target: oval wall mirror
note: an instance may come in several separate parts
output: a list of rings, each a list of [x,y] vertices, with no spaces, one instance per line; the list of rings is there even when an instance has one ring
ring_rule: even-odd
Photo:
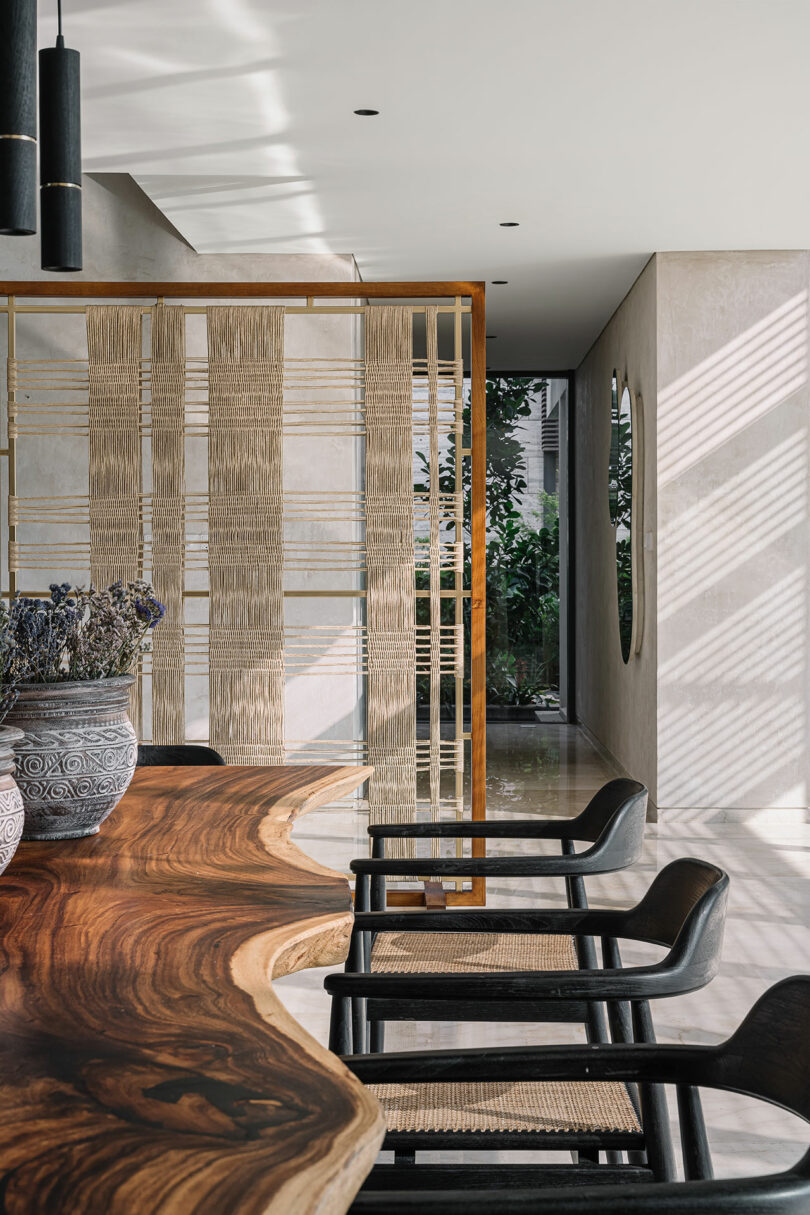
[[[626,664],[636,648],[634,635],[635,583],[634,560],[636,556],[634,540],[635,523],[633,515],[634,425],[634,402],[629,386],[622,383],[614,371],[611,390],[611,430],[608,486],[610,519],[614,531],[617,580],[619,631],[622,657]]]

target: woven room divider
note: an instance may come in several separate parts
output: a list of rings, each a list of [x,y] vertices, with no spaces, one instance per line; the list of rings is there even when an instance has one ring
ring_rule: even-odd
[[[149,577],[167,610],[132,700],[138,734],[160,744],[207,740],[232,764],[368,761],[376,770],[368,785],[369,815],[374,822],[485,815],[484,549],[485,333],[482,283],[180,284],[86,283],[2,283],[8,326],[8,489],[6,593],[43,594],[43,583],[68,578],[78,583]],[[285,682],[302,675],[357,674],[365,700],[365,729],[352,738],[289,738],[285,729]],[[290,483],[286,447],[303,439],[322,458],[321,444],[360,443],[362,457],[357,486],[334,493]],[[297,358],[284,351],[290,317],[351,316],[362,329],[362,356]],[[188,679],[207,675],[208,735],[189,731]],[[33,333],[34,317],[75,318],[70,338]],[[87,493],[61,493],[63,474],[48,463],[58,444],[70,474],[85,482]],[[193,315],[204,321],[206,357],[187,355],[187,323]],[[285,620],[285,602],[318,599],[318,621]],[[483,879],[473,879],[448,891],[449,902],[475,903],[483,900]],[[198,485],[188,444],[205,442],[206,484]],[[328,602],[358,604],[351,622],[330,623]],[[469,658],[470,722],[464,718],[465,619]],[[465,562],[464,483],[471,505],[469,562]],[[421,893],[409,888],[391,896],[395,902],[421,902]],[[417,680],[429,720],[417,730]],[[464,430],[464,394],[469,375],[471,431]],[[422,456],[424,488],[414,488],[416,452]],[[451,730],[441,727],[449,699],[456,705]],[[471,795],[465,799],[465,756],[470,751]],[[415,332],[425,355],[414,356]]]

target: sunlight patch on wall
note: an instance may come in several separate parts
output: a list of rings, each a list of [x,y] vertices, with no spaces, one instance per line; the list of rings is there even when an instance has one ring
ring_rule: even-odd
[[[667,621],[689,603],[722,583],[731,573],[773,547],[777,540],[802,525],[807,518],[808,466],[808,443],[806,431],[795,432],[768,452],[747,464],[715,489],[692,495],[684,508],[676,511],[661,524],[659,539],[659,621]]]
[[[762,590],[751,599],[701,631],[694,641],[682,647],[659,667],[659,678],[664,686],[673,681],[713,687],[720,681],[743,688],[754,680],[763,680],[778,686],[802,676],[805,662],[804,649],[807,601],[804,570],[796,569]]]
[[[801,291],[683,375],[658,392],[658,486],[665,486],[790,396],[805,384],[807,376],[807,332],[808,292]]]

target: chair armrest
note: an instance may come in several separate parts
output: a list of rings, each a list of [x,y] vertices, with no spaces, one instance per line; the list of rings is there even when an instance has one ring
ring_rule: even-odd
[[[604,865],[594,847],[577,854],[554,856],[533,856],[418,858],[356,858],[350,862],[351,871],[357,875],[427,877],[498,877],[579,876],[605,872]],[[611,865],[608,871],[614,871],[616,865]]]
[[[599,1044],[531,1047],[472,1048],[442,1051],[396,1052],[342,1056],[343,1063],[365,1084],[473,1081],[487,1083],[539,1080],[557,1081],[596,1080],[650,1083],[707,1085],[719,1053],[716,1046],[641,1044],[625,1045]]]
[[[367,829],[371,839],[385,838],[454,838],[553,839],[579,839],[573,829],[578,819],[574,818],[529,819],[440,822],[416,822],[372,824]]]
[[[419,973],[397,974],[379,972],[333,973],[324,980],[325,991],[335,996],[388,1000],[434,1001],[438,1000],[475,1002],[569,1001],[646,1000],[681,994],[694,988],[677,970],[660,963],[655,965],[614,970],[544,971],[448,974]]]
[[[390,911],[356,912],[354,919],[353,932],[421,932],[430,931],[456,933],[530,933],[543,934],[622,937],[627,912],[616,910],[547,910],[479,909],[461,910],[452,909],[429,911]]]

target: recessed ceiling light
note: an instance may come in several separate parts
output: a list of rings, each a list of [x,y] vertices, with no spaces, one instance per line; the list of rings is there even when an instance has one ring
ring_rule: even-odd
[[[508,280],[492,280],[490,285],[508,285]]]
[[[504,221],[499,224],[500,227],[510,228],[519,226],[519,222],[515,221]]]
[[[354,114],[360,116],[376,116],[381,112],[375,109],[365,108],[354,110]]]

